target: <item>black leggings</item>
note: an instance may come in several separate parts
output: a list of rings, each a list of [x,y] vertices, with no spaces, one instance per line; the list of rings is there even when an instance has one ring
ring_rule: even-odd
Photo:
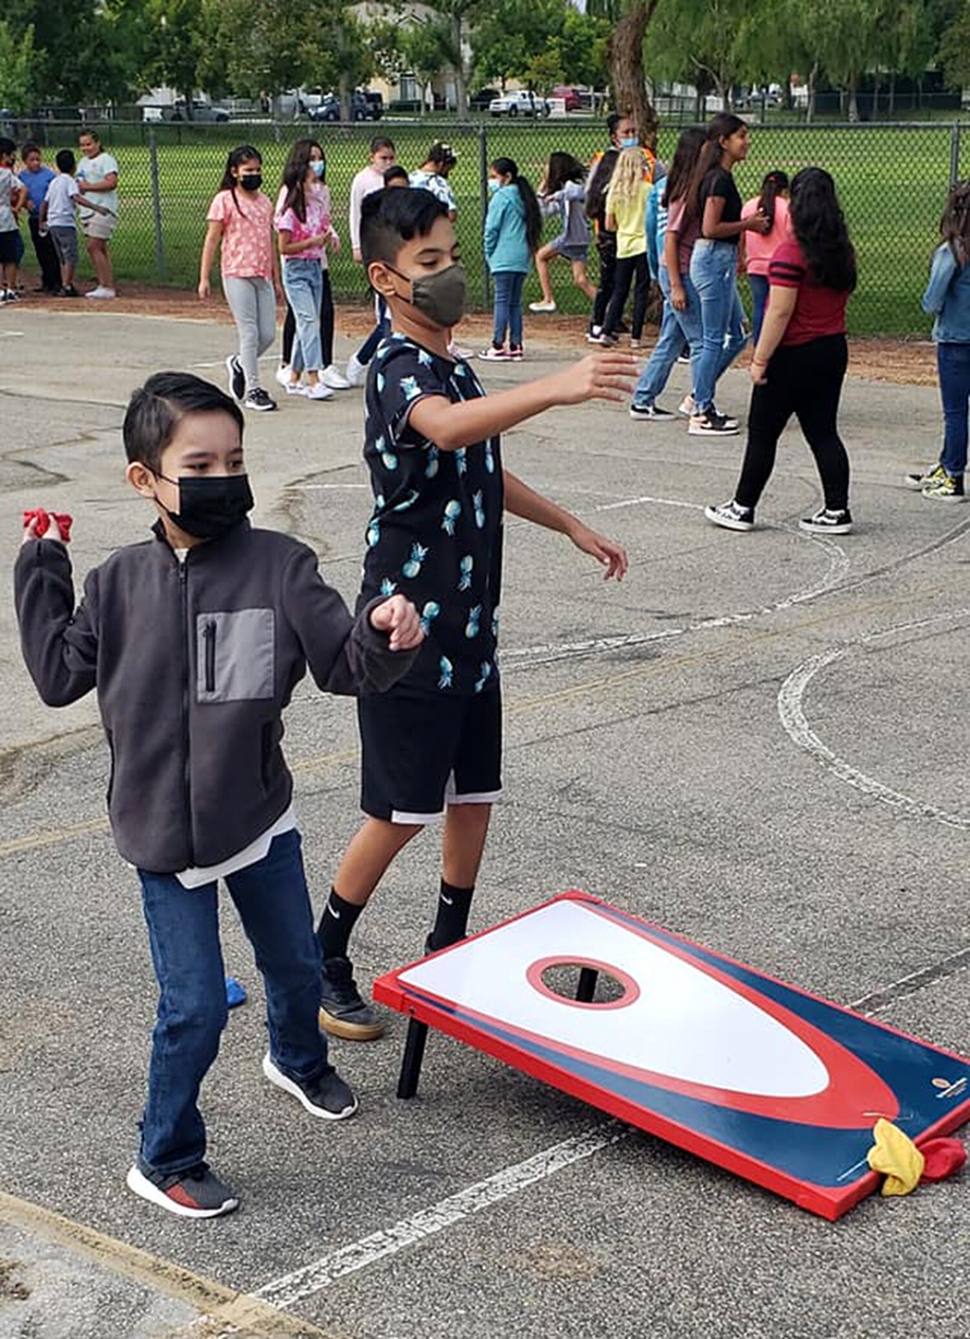
[[[609,302],[613,292],[616,266],[616,233],[599,232],[596,242],[600,268],[598,287],[592,310],[591,325],[602,327]]]
[[[329,272],[325,267],[322,272],[322,294],[320,324],[320,330],[322,354],[322,370],[333,364],[334,307]],[[282,365],[290,366],[296,330],[295,316],[288,302],[282,338]]]
[[[844,334],[821,337],[802,345],[784,346],[776,351],[767,369],[767,383],[754,387],[750,403],[747,445],[735,499],[740,506],[755,508],[774,468],[777,443],[792,414],[796,417],[814,456],[822,483],[826,508],[836,511],[848,508],[849,461],[837,429],[837,412],[847,365],[847,346]]]
[[[617,258],[613,290],[603,321],[603,334],[615,335],[622,319],[623,312],[632,280],[634,284],[634,298],[632,320],[630,329],[631,337],[638,340],[642,335],[649,292],[649,274],[646,253],[629,258]]]

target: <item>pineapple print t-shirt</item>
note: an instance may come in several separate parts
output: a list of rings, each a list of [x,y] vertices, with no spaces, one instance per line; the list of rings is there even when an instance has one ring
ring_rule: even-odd
[[[498,436],[456,451],[442,451],[410,427],[412,407],[428,396],[444,396],[454,403],[477,398],[485,393],[469,363],[440,357],[397,332],[382,342],[368,370],[364,457],[369,469],[376,504],[367,530],[362,589],[358,608],[377,596],[402,593],[417,606],[427,636],[415,663],[396,688],[429,693],[467,695],[497,688],[496,648],[501,577],[504,491]]]

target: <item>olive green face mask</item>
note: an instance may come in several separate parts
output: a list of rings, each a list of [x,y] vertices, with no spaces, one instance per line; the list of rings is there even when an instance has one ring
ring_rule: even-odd
[[[464,313],[467,284],[467,273],[461,261],[457,261],[429,276],[410,277],[388,264],[387,269],[412,284],[412,298],[408,301],[434,324],[447,330],[459,323]]]

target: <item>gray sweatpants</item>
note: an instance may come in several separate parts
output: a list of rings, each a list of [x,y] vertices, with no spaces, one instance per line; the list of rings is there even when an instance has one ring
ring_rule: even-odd
[[[260,386],[258,357],[276,341],[276,303],[272,281],[259,277],[236,278],[224,276],[222,281],[225,294],[236,323],[239,337],[239,361],[245,374],[247,394]]]

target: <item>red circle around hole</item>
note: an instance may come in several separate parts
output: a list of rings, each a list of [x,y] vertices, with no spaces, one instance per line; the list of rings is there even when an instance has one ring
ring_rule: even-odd
[[[636,1002],[640,995],[640,987],[629,974],[609,963],[599,960],[577,956],[550,956],[535,961],[526,971],[527,981],[536,991],[560,1004],[577,1008],[604,1011],[627,1007]],[[606,974],[617,980],[623,988],[623,993],[618,999],[604,1002],[583,1002],[568,998],[552,990],[542,979],[542,974],[551,967],[570,967],[588,968]]]

